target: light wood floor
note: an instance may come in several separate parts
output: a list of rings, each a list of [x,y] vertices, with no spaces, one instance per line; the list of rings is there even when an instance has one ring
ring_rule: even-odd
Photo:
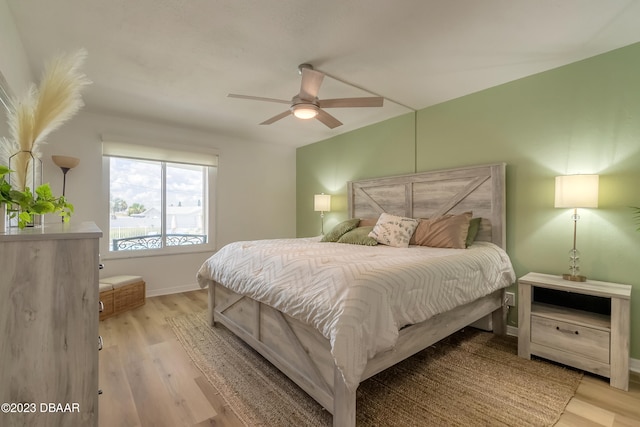
[[[100,333],[104,340],[104,347],[100,354],[100,386],[104,393],[100,397],[99,415],[100,427],[149,426],[157,427],[204,426],[233,427],[243,425],[192,363],[176,339],[164,318],[206,309],[207,295],[205,290],[148,298],[145,306],[100,322]],[[640,426],[640,375],[632,373],[629,393],[610,388],[604,379],[586,375],[556,426],[568,427],[611,426]]]

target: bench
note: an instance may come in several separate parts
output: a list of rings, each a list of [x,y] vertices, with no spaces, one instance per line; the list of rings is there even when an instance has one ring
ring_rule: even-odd
[[[145,283],[141,276],[121,275],[100,279],[99,284],[100,300],[104,306],[100,314],[100,321],[128,310],[144,305],[146,296]]]

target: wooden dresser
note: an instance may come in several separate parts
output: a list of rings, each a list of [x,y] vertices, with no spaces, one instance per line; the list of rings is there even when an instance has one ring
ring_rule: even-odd
[[[10,229],[0,233],[0,403],[2,407],[0,414],[0,426],[98,426],[98,318],[99,314],[98,289],[99,239],[103,233],[92,223],[45,225],[41,228]]]
[[[575,282],[564,280],[559,276],[536,273],[529,273],[518,280],[519,295],[518,308],[519,321],[518,328],[518,355],[527,359],[535,355],[609,378],[611,387],[628,390],[629,371],[630,323],[630,307],[631,285],[589,280],[585,282]]]

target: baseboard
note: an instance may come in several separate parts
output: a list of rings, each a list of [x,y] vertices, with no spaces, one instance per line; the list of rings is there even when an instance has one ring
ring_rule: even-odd
[[[629,370],[636,373],[640,373],[640,359],[629,358]],[[513,336],[517,336],[518,334],[518,327],[514,326],[507,325],[507,335]]]
[[[157,289],[153,290],[147,290],[146,295],[147,298],[157,296],[166,295],[178,293],[192,291],[201,289],[197,283],[190,284],[168,288]]]

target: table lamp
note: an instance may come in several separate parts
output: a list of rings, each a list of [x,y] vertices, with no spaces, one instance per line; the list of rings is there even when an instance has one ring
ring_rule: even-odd
[[[314,211],[321,212],[321,222],[322,220],[321,231],[322,235],[324,235],[323,224],[324,212],[329,212],[330,208],[331,196],[322,193],[314,195]]]
[[[568,280],[581,282],[586,281],[587,277],[579,274],[579,262],[580,254],[576,247],[577,222],[579,218],[577,208],[598,208],[598,199],[599,175],[566,175],[564,176],[557,176],[555,180],[555,202],[554,206],[557,208],[570,208],[574,209],[572,219],[574,223],[573,234],[573,247],[569,252],[569,273],[563,275],[563,279]]]

